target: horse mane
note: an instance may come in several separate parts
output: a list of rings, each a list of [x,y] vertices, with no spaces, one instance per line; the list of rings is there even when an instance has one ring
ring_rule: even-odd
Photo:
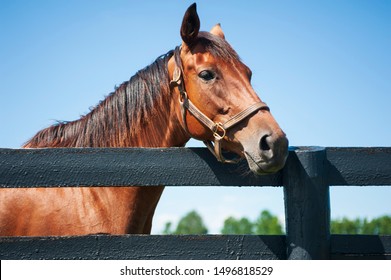
[[[167,66],[168,61],[173,54],[173,50],[159,57],[150,65],[139,71],[127,81],[123,83],[119,86],[87,114],[74,121],[63,121],[49,127],[40,131],[23,146],[26,147],[113,147],[128,146],[125,140],[135,135],[139,127],[149,120],[151,114],[154,108],[159,106],[164,100],[164,96],[168,97],[170,92],[169,83],[169,78]]]
[[[167,64],[169,59],[175,54],[175,60],[179,59],[180,48],[178,47],[155,59],[152,64],[139,71],[127,81],[123,83],[118,87],[88,113],[77,120],[68,122],[62,121],[40,131],[22,146],[26,148],[61,147],[130,147],[135,145],[132,139],[136,137],[141,127],[147,123],[153,115],[159,114],[158,110],[169,110],[168,106],[170,99],[170,81]],[[200,32],[198,39],[204,46],[207,51],[220,58],[230,61],[240,58],[230,45],[224,40],[207,32]]]

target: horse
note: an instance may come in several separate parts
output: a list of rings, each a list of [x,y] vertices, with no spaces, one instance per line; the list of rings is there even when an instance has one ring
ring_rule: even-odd
[[[221,163],[235,163],[238,159],[228,159],[224,156],[223,151],[235,153],[239,159],[246,159],[250,170],[259,175],[277,172],[284,166],[288,152],[288,139],[272,115],[269,108],[259,97],[251,86],[251,70],[242,62],[237,54],[226,40],[220,24],[215,25],[209,32],[200,31],[200,21],[195,2],[185,11],[180,29],[181,44],[158,58],[150,65],[140,70],[127,81],[119,86],[87,114],[74,121],[57,123],[40,131],[25,144],[22,148],[93,147],[183,147],[190,138],[202,140]],[[149,188],[136,187],[40,188],[0,189],[0,236],[31,236],[107,234],[150,234],[154,212],[163,191],[163,185]]]

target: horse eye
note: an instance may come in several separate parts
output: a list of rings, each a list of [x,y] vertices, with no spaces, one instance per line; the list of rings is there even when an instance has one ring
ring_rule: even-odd
[[[201,71],[198,75],[199,77],[205,81],[209,81],[214,79],[216,75],[215,74],[215,73],[209,70],[205,70]]]

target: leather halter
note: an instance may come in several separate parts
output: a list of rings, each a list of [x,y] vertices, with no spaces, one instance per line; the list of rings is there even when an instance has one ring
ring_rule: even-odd
[[[211,130],[214,137],[214,141],[198,139],[203,141],[206,146],[219,162],[226,163],[237,163],[241,158],[233,159],[226,159],[222,153],[221,142],[226,136],[227,130],[233,127],[254,113],[260,110],[265,110],[270,111],[269,107],[263,102],[258,102],[250,106],[246,109],[233,116],[223,123],[219,122],[214,122],[195,106],[188,97],[184,87],[183,76],[182,71],[175,62],[175,67],[172,80],[170,82],[170,86],[174,87],[177,86],[180,93],[180,101],[183,121],[185,130],[190,136],[194,138],[189,131],[186,119],[186,112],[188,111],[201,123]]]

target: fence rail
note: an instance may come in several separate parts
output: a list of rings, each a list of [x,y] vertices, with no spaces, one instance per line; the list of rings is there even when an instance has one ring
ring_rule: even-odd
[[[245,162],[238,165],[227,165],[219,163],[203,148],[179,148],[157,149],[128,148],[124,149],[67,148],[55,149],[0,149],[0,188],[38,187],[145,186],[165,185],[170,186],[283,186],[286,217],[286,236],[248,236],[244,235],[232,236],[219,235],[189,236],[147,236],[133,235],[115,236],[103,235],[68,237],[0,237],[0,259],[174,259],[358,259],[391,259],[391,236],[339,235],[330,235],[330,211],[329,186],[391,186],[391,148],[350,148],[292,147],[285,168],[277,174],[257,177],[249,173]]]

